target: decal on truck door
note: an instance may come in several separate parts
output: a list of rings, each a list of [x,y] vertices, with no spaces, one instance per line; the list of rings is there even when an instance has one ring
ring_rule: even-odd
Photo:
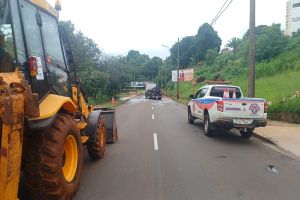
[[[212,108],[215,103],[217,99],[197,99],[196,102],[197,107],[202,110],[206,109],[208,110]]]

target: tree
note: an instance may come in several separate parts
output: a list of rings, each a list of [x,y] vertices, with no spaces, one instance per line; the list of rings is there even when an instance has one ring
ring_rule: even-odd
[[[190,59],[193,58],[195,51],[196,51],[195,38],[194,36],[186,36],[188,37],[184,37],[179,43],[180,50],[179,48],[180,54],[180,67],[183,68],[190,66],[192,60]],[[171,49],[172,64],[177,65],[178,44],[176,43]]]
[[[209,49],[206,54],[205,59],[207,65],[209,65],[213,64],[213,63],[215,59],[218,55],[219,54],[217,50],[215,49]]]
[[[233,53],[235,54],[239,45],[240,45],[242,40],[236,37],[234,37],[230,40],[229,40],[226,46],[227,47],[233,49]]]
[[[154,57],[149,61],[147,62],[145,66],[145,71],[143,71],[147,73],[143,74],[147,77],[151,77],[152,82],[157,75],[158,75],[158,71],[159,67],[161,67],[163,64],[162,59],[158,57]]]
[[[206,54],[209,49],[216,49],[217,53],[218,51],[219,53],[222,42],[218,34],[213,28],[214,27],[210,26],[207,22],[200,27],[196,36],[195,35],[196,41],[195,39],[196,46],[196,50],[195,55],[194,57],[198,60],[204,60]]]
[[[94,41],[89,38],[85,37],[82,32],[75,31],[74,25],[69,21],[67,22],[60,22],[60,25],[63,26],[67,34],[71,47],[74,59],[74,64],[78,78],[84,91],[86,96],[95,99],[99,96],[109,96],[107,97],[116,96],[120,92],[122,88],[129,84],[130,80],[130,73],[128,68],[126,59],[123,57],[113,57],[103,56],[102,52],[98,46]],[[133,57],[139,53],[133,51],[130,55]],[[74,72],[75,68],[70,70]]]
[[[207,23],[206,23],[199,27],[198,32],[195,36],[189,36],[185,37],[179,42],[180,60],[180,67],[183,68],[190,66],[192,61],[203,61],[205,60],[205,56],[208,50],[211,49],[216,49],[217,52],[221,51],[220,50],[221,44],[222,42],[216,31]],[[171,57],[172,63],[175,67],[177,65],[177,61],[178,43],[177,43],[172,46],[171,50]]]
[[[287,43],[287,39],[282,33],[280,28],[280,24],[274,24],[271,26],[267,26],[262,30],[261,34],[257,36],[256,43],[256,57],[257,61],[268,60],[272,59],[273,58],[281,53],[285,47]]]

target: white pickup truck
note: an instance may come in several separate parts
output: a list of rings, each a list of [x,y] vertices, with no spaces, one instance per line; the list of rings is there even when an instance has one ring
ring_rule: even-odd
[[[265,127],[267,123],[267,111],[268,109],[266,100],[259,98],[244,98],[240,87],[228,85],[207,85],[200,88],[196,94],[190,96],[190,100],[188,106],[188,122],[193,124],[195,119],[198,119],[204,122],[204,135],[210,136],[215,128],[221,127],[229,130],[235,128],[239,129],[242,137],[246,138],[250,138],[252,135],[255,127]]]

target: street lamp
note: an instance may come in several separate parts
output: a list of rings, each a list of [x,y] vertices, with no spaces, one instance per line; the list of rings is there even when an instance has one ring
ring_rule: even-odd
[[[177,95],[177,100],[179,100],[179,71],[180,59],[179,55],[180,57],[179,43],[179,39],[178,37],[177,50],[177,93],[176,97]],[[161,45],[164,47],[169,49],[169,51],[171,50],[168,46],[164,45]]]

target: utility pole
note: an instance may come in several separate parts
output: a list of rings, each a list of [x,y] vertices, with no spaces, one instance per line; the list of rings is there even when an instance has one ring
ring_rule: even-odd
[[[255,0],[250,0],[250,19],[249,38],[249,62],[248,81],[248,96],[251,97],[255,97]]]
[[[178,45],[177,54],[177,100],[179,100],[179,71],[180,59],[179,55],[180,57],[179,50],[180,52],[179,47],[179,37],[178,40],[177,47]]]

